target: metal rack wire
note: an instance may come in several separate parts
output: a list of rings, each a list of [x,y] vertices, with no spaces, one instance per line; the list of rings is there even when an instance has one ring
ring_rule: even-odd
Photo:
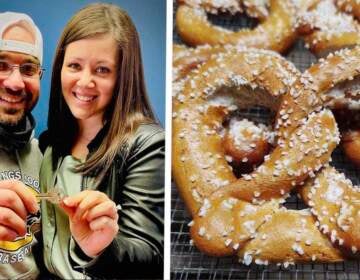
[[[209,257],[197,250],[197,248],[190,244],[189,228],[187,225],[191,219],[182,200],[179,196],[174,183],[172,186],[172,204],[171,217],[172,221],[171,230],[171,279],[181,280],[196,279],[206,279],[210,280],[219,279],[263,279],[326,280],[360,280],[360,262],[355,260],[332,264],[297,264],[286,268],[274,265],[264,266],[260,266],[256,265],[246,266],[238,262],[237,257],[223,257],[221,258]],[[299,40],[285,56],[288,60],[292,61],[299,70],[303,71],[309,67],[316,59],[311,53],[304,48],[303,42]],[[333,159],[332,164],[340,171],[345,173],[347,177],[351,179],[355,186],[360,184],[360,177],[358,171],[354,167],[344,156],[340,149],[336,149],[333,154]],[[236,29],[245,26],[253,26],[254,22],[244,17],[231,18],[224,16],[217,17],[211,16],[210,19],[215,24],[232,29]],[[301,201],[297,199],[296,195],[292,195],[287,201],[285,206],[294,209],[300,209],[304,207]],[[244,113],[247,118],[256,119],[260,119],[264,117],[262,109],[252,109]],[[175,43],[181,43],[181,39],[178,36],[174,27],[173,39]],[[176,3],[174,3],[174,12],[176,9]]]

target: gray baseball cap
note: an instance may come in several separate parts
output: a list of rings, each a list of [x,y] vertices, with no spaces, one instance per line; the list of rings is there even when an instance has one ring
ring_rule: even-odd
[[[31,55],[39,59],[41,65],[42,64],[43,54],[43,41],[42,36],[40,31],[31,18],[27,15],[23,13],[5,12],[0,14],[0,51],[13,51]],[[28,43],[20,41],[10,40],[3,39],[3,35],[6,30],[13,25],[19,24],[24,23],[32,33],[35,39],[35,43],[33,44]]]

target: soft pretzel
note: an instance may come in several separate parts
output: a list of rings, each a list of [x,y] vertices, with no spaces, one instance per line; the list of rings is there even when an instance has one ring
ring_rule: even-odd
[[[359,21],[360,19],[360,1],[358,0],[336,0],[336,5],[343,11],[347,13],[353,14]]]
[[[173,165],[174,179],[193,217],[190,230],[193,241],[199,249],[209,254],[220,256],[237,254],[244,263],[266,264],[270,262],[280,262],[286,265],[293,262],[316,261],[332,262],[355,256],[360,245],[360,231],[356,230],[358,207],[357,190],[333,169],[327,167],[318,175],[318,171],[329,161],[331,153],[339,141],[337,126],[331,111],[322,109],[337,96],[328,92],[335,86],[357,78],[360,73],[360,46],[350,50],[343,50],[329,56],[310,68],[301,75],[287,62],[272,53],[263,51],[230,49],[227,53],[219,53],[190,74],[174,98],[173,145]],[[252,173],[236,179],[222,157],[221,137],[215,134],[221,127],[225,116],[236,106],[240,107],[249,103],[267,106],[278,112],[276,118],[277,146],[266,158],[265,162]],[[295,186],[301,184],[310,177],[302,193],[311,210],[288,210],[280,207],[281,199]],[[335,202],[322,201],[332,183],[343,184],[344,199],[340,206]],[[328,212],[324,207],[335,209],[328,218]],[[230,90],[231,94],[220,98],[220,94]],[[335,174],[336,180],[329,179],[328,172]],[[273,92],[286,93],[277,99]],[[243,92],[239,89],[239,85],[247,87]],[[335,225],[329,225],[334,219],[338,219]],[[238,100],[236,94],[246,97]],[[255,89],[251,96],[248,88]],[[266,88],[270,94],[261,91]],[[277,90],[269,89],[273,85]]]
[[[224,154],[221,137],[214,132],[221,128],[225,117],[235,108],[246,108],[250,105],[260,105],[276,110],[279,105],[281,95],[288,91],[289,87],[295,80],[299,73],[293,65],[275,54],[256,50],[246,51],[229,47],[227,53],[219,53],[198,69],[190,73],[182,87],[175,89],[177,93],[174,97],[173,105],[173,174],[180,191],[186,202],[188,207],[193,214],[198,210],[204,198],[208,197],[212,192],[221,186],[228,184],[236,179],[225,159],[221,154]],[[222,96],[220,93],[223,88],[228,93]],[[237,90],[241,86],[241,91]]]
[[[300,33],[305,34],[304,38],[305,46],[311,50],[316,56],[323,57],[332,52],[347,47],[351,47],[360,43],[360,24],[351,16],[340,11],[335,5],[333,0],[322,0],[314,7],[309,11],[304,13],[298,20],[297,26]]]
[[[232,44],[250,47],[255,47],[274,50],[280,52],[284,52],[292,44],[296,37],[295,27],[295,18],[296,10],[294,4],[289,0],[282,1],[278,0],[270,0],[270,12],[267,18],[253,30],[243,29],[236,32],[231,31],[218,27],[214,26],[207,21],[206,11],[203,7],[200,0],[200,5],[190,5],[187,0],[179,1],[179,5],[176,14],[176,24],[178,33],[184,42],[190,45],[205,45],[203,44],[217,45]]]

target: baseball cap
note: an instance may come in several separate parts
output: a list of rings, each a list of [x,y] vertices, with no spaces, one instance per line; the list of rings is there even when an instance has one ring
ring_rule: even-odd
[[[27,15],[23,13],[5,12],[0,14],[0,51],[13,51],[31,55],[39,59],[41,65],[42,64],[43,54],[43,40],[40,31],[31,18]],[[20,41],[10,40],[3,39],[3,33],[11,26],[19,23],[25,23],[27,28],[29,26],[31,32],[35,39],[35,43],[33,44]]]

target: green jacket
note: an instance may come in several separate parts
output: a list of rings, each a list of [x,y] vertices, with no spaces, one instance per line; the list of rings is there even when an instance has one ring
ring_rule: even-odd
[[[162,279],[163,267],[163,230],[164,176],[164,132],[159,126],[152,124],[140,126],[128,145],[126,157],[120,153],[115,159],[106,177],[97,189],[107,194],[116,204],[120,204],[122,208],[119,212],[119,232],[111,244],[97,257],[91,260],[87,258],[76,244],[71,250],[69,257],[73,268],[93,278],[140,279],[146,278],[153,279]],[[45,249],[44,254],[45,259],[51,257],[51,243],[55,225],[54,218],[56,208],[50,203],[43,203],[42,208],[42,214],[43,236]],[[54,185],[56,178],[57,170],[52,169],[51,154],[51,147],[47,147],[40,173],[41,188]],[[104,132],[100,131],[93,141],[88,146],[90,154],[97,149],[103,137]],[[78,259],[84,260],[86,264],[79,264]],[[64,244],[64,246],[71,246],[74,244]],[[40,146],[45,146],[42,142]],[[75,254],[76,258],[71,257]],[[87,179],[83,177],[83,181]]]

